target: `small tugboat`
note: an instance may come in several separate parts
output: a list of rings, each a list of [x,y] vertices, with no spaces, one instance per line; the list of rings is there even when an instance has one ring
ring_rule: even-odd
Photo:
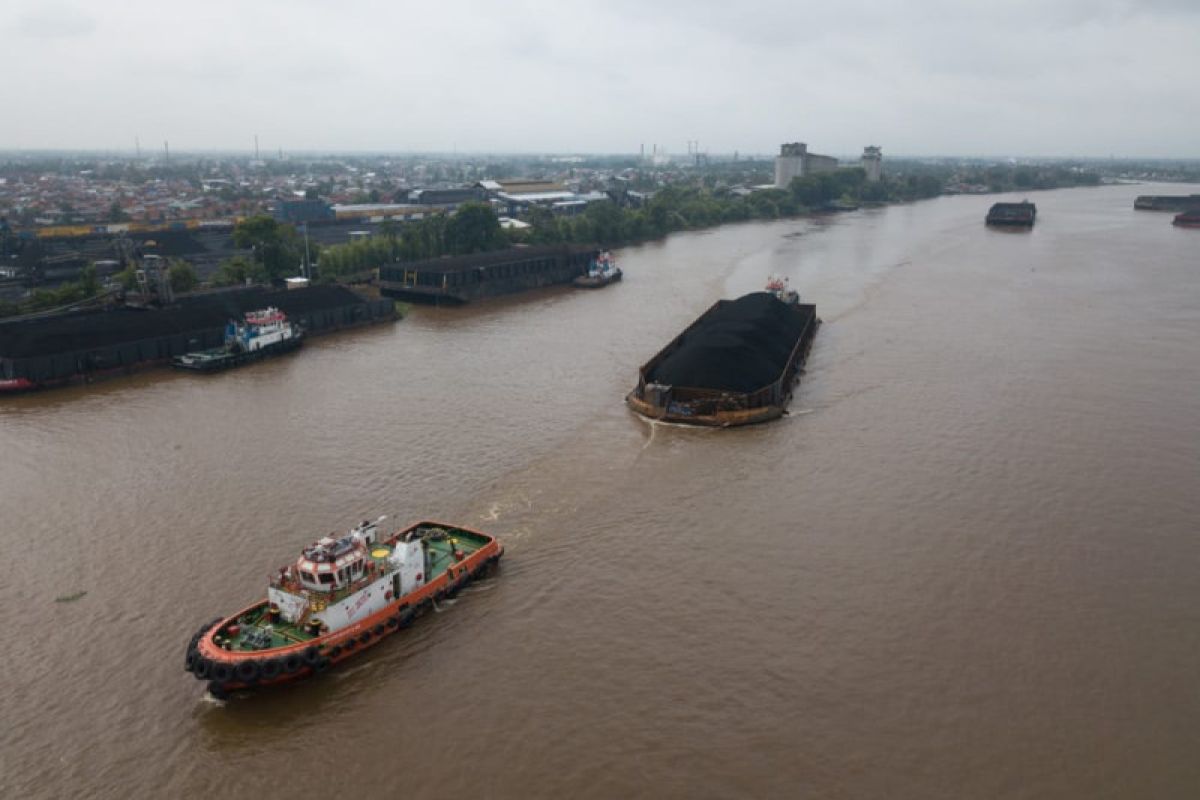
[[[454,597],[464,585],[487,574],[503,555],[503,547],[497,538],[464,528],[423,520],[383,538],[379,536],[380,519],[364,522],[341,537],[325,536],[303,550],[300,558],[271,577],[266,598],[233,615],[202,626],[187,645],[185,669],[208,684],[213,696],[222,697],[234,690],[283,683],[324,671],[404,628],[443,597]]]
[[[198,351],[177,356],[172,361],[172,365],[178,368],[204,372],[218,371],[296,349],[301,345],[304,331],[288,320],[286,314],[277,308],[269,307],[265,309],[245,313],[242,323],[230,319],[226,327],[224,346],[208,350]]]
[[[768,280],[765,288],[767,292],[773,294],[776,298],[789,305],[799,305],[800,301],[800,296],[798,292],[790,288],[788,278],[785,277],[771,276]]]
[[[585,288],[600,288],[621,280],[623,274],[608,251],[603,251],[596,254],[589,266],[587,273],[576,277],[573,282],[576,287]]]

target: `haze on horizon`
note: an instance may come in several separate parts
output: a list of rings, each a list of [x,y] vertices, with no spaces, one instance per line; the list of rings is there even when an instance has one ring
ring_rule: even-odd
[[[458,0],[432,4],[298,0],[184,2],[136,0],[100,7],[78,0],[8,0],[0,10],[0,67],[7,78],[0,86],[0,149],[96,149],[132,151],[136,136],[148,151],[169,140],[172,150],[250,150],[256,133],[263,151],[636,152],[641,145],[685,153],[688,139],[708,153],[773,153],[783,141],[805,140],[817,153],[854,154],[867,144],[883,145],[885,154],[1196,158],[1200,96],[1189,80],[1200,65],[1200,3],[1190,0],[1009,0],[1003,3],[914,0],[904,3],[753,0],[747,3],[611,0],[606,3]]]

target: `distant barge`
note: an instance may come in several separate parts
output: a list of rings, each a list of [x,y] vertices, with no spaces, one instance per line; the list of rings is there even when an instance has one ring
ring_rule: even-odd
[[[281,310],[310,335],[396,319],[393,300],[369,299],[341,286],[319,286],[287,291],[257,287],[197,294],[181,298],[173,305],[162,308],[117,307],[0,321],[0,393],[38,389],[91,381],[170,363],[173,357],[222,345],[228,320],[270,306]]]
[[[1036,205],[1027,201],[1023,201],[1019,203],[995,203],[990,209],[986,218],[986,224],[991,226],[1010,227],[1033,227],[1036,217]]]
[[[1200,228],[1200,208],[1199,208],[1176,215],[1173,221],[1173,225],[1181,227],[1196,228]]]
[[[770,292],[757,292],[732,300],[719,300],[641,368],[637,385],[626,397],[627,404],[636,412],[651,419],[698,425],[727,427],[757,423],[778,418],[784,413],[801,366],[810,348],[819,323],[814,305],[783,302]]]
[[[1159,196],[1151,195],[1139,196],[1135,199],[1134,208],[1138,210],[1165,211],[1184,212],[1190,210],[1200,210],[1200,193],[1190,195],[1169,195]]]
[[[551,246],[520,247],[470,255],[382,265],[379,270],[379,286],[382,294],[411,302],[460,304],[485,298],[559,284],[570,284],[577,276],[586,275],[597,251],[594,247],[561,245]]]

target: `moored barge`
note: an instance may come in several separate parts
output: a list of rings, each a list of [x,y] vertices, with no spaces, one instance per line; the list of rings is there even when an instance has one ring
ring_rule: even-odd
[[[1183,212],[1200,209],[1200,194],[1193,194],[1189,195],[1147,195],[1139,196],[1135,199],[1134,206],[1136,210],[1166,211]]]
[[[571,245],[551,245],[547,246],[519,246],[503,250],[459,256],[386,264],[379,268],[379,286],[381,294],[407,301],[434,304],[461,304],[490,297],[572,282],[576,277],[587,274],[597,248]]]
[[[775,420],[785,412],[795,382],[820,324],[814,305],[784,302],[770,292],[756,292],[734,300],[719,300],[641,368],[637,385],[625,398],[631,409],[650,419],[706,426],[729,427]]]
[[[1180,227],[1195,228],[1200,228],[1200,207],[1177,215],[1173,218],[1173,225]]]
[[[395,304],[391,299],[366,298],[343,286],[318,286],[284,291],[255,287],[199,293],[178,298],[173,305],[156,308],[124,306],[0,320],[0,394],[89,382],[169,364],[175,356],[222,346],[228,320],[268,306],[280,309],[309,336],[397,319]]]
[[[985,221],[988,226],[1013,227],[1025,227],[1032,228],[1036,218],[1036,205],[1027,201],[1023,201],[1019,203],[996,203],[990,208]]]
[[[352,657],[412,624],[413,620],[443,598],[455,596],[465,585],[490,573],[505,552],[496,537],[462,527],[424,520],[383,537],[379,532],[383,517],[373,522],[365,521],[342,537],[325,536],[303,550],[299,558],[271,577],[266,597],[239,612],[201,627],[188,643],[184,667],[199,680],[208,682],[210,691],[218,697],[239,689],[281,684],[321,672]]]

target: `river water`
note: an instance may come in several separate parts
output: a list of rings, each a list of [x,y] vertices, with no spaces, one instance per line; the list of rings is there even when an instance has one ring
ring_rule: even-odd
[[[1132,211],[1135,194],[1195,191],[1192,187],[1121,186],[1036,193],[1038,224],[1031,233],[988,231],[982,217],[995,197],[957,197],[817,219],[753,223],[685,234],[618,253],[627,280],[604,291],[553,290],[456,309],[417,308],[398,324],[313,340],[298,354],[214,377],[159,372],[0,403],[1,601],[10,618],[0,629],[0,797],[396,796],[423,797],[1194,797],[1200,789],[1200,306],[1200,232],[1172,228],[1169,215]],[[378,515],[455,521],[501,535],[508,546],[502,571],[356,661],[295,687],[215,703],[182,667],[185,644],[197,625],[261,597],[268,574],[316,537]],[[648,424],[622,406],[638,366],[716,299],[759,289],[770,273],[786,274],[824,319],[789,417],[762,427],[721,431]]]

